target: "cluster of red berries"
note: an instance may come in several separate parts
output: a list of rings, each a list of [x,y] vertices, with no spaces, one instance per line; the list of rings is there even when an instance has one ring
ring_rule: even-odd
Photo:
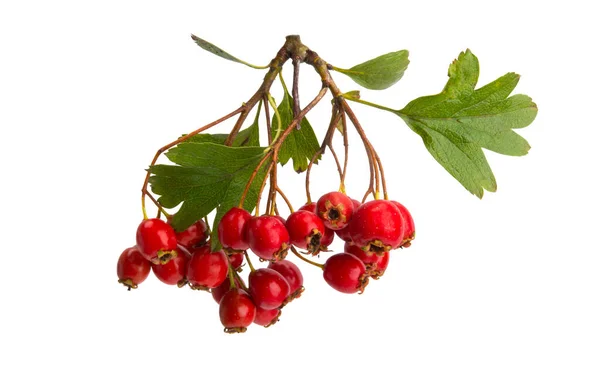
[[[400,203],[388,200],[374,200],[362,204],[340,192],[331,192],[322,196],[317,203],[309,203],[292,213],[286,220],[279,216],[254,216],[240,208],[232,208],[220,220],[217,233],[223,250],[211,250],[208,228],[204,221],[200,220],[182,232],[176,233],[169,223],[159,219],[147,219],[140,224],[137,231],[137,245],[127,249],[121,254],[117,266],[119,281],[130,289],[135,288],[148,277],[151,268],[161,282],[181,287],[187,284],[193,289],[209,291],[219,306],[220,319],[227,333],[244,332],[252,322],[267,327],[278,321],[282,307],[301,295],[304,289],[302,273],[296,265],[285,258],[290,250],[301,259],[322,268],[324,280],[333,288],[344,293],[362,293],[370,278],[379,279],[387,268],[390,250],[409,246],[415,232],[414,222],[408,210]],[[331,255],[324,264],[312,263],[295,249],[302,249],[306,255],[316,256],[333,242],[335,234],[345,242],[344,252]],[[248,257],[248,250],[269,263],[267,268],[254,269]],[[248,261],[251,271],[246,285],[239,275],[245,256]]]

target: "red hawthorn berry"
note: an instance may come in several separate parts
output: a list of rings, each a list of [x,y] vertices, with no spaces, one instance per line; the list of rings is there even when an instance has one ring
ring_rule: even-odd
[[[187,273],[187,279],[192,289],[206,290],[210,288],[216,288],[227,278],[228,270],[228,262],[227,257],[224,252],[220,250],[211,253],[210,246],[204,246],[195,250],[189,262]]]
[[[182,246],[191,251],[193,251],[193,248],[204,245],[208,239],[208,228],[206,224],[203,220],[198,220],[193,224],[183,231],[176,233],[177,242]],[[171,218],[169,218],[168,223],[171,224]]]
[[[386,200],[374,200],[361,205],[354,214],[349,230],[353,243],[367,252],[373,252],[380,256],[389,251],[400,246],[405,229],[405,224],[402,216],[396,205]]]
[[[268,266],[269,269],[272,269],[280,273],[285,279],[288,283],[290,288],[290,294],[287,301],[290,301],[294,299],[299,297],[304,290],[303,283],[303,276],[298,266],[290,261],[288,260],[283,260],[276,262],[270,262]]]
[[[117,275],[119,279],[118,282],[128,287],[128,290],[135,289],[146,279],[150,271],[150,262],[142,255],[137,246],[133,246],[124,250],[118,259],[117,268]]]
[[[244,254],[242,253],[234,253],[228,255],[229,261],[233,269],[238,270],[236,269],[240,268],[244,260]]]
[[[229,290],[234,289],[240,288],[240,285],[237,279],[234,280],[235,284],[234,288],[231,287],[231,283],[229,279],[230,278],[226,278],[219,286],[211,289],[211,295],[218,305],[219,304],[222,298]]]
[[[259,307],[266,309],[270,309],[279,308],[284,302],[290,294],[290,287],[286,279],[278,272],[272,269],[264,268],[260,268],[251,272],[248,279],[248,288],[255,304]]]
[[[322,250],[321,241],[325,231],[325,227],[322,221],[315,213],[304,210],[300,210],[291,214],[286,221],[286,228],[289,234],[290,242],[297,247],[303,249],[308,250],[312,255],[316,255]]]
[[[156,218],[143,220],[138,227],[136,234],[137,247],[146,259],[155,264],[165,264],[177,255],[177,240],[175,232],[171,226],[164,221]]]
[[[358,292],[362,293],[367,285],[368,281],[369,275],[363,262],[357,257],[348,253],[339,253],[332,256],[325,262],[323,270],[323,276],[326,282],[333,288],[340,292],[349,294]]]
[[[317,214],[323,221],[325,226],[331,229],[336,230],[342,229],[348,224],[352,217],[353,213],[353,204],[350,198],[344,194],[336,191],[327,193],[318,200],[316,208]]]
[[[234,207],[229,210],[222,218],[219,223],[217,231],[219,240],[228,253],[236,253],[236,251],[241,251],[246,250],[250,247],[245,236],[246,225],[252,217],[250,213],[240,208]]]
[[[152,269],[156,277],[162,282],[169,285],[177,285],[178,287],[182,287],[187,284],[187,271],[190,258],[185,252],[180,250],[177,256],[165,264],[152,265]]]
[[[287,254],[290,239],[287,229],[280,219],[274,216],[268,216],[255,217],[251,218],[246,227],[246,234],[250,248],[256,255],[265,260],[283,260]]]
[[[246,331],[247,327],[251,325],[256,316],[256,307],[251,298],[243,289],[230,289],[221,299],[219,305],[219,313],[220,319],[226,333],[242,333]]]
[[[411,241],[415,239],[415,226],[414,221],[410,213],[406,207],[400,203],[396,201],[391,201],[399,210],[404,219],[405,224],[405,228],[404,232],[402,236],[402,242],[400,247],[408,247],[411,245]]]
[[[267,328],[279,321],[280,316],[282,311],[278,308],[270,309],[265,309],[260,307],[256,307],[256,315],[254,321],[255,324],[263,326]]]
[[[349,232],[350,226],[351,225],[347,225],[347,226],[341,229],[335,231],[336,235],[340,238],[346,242],[352,242],[351,237]],[[351,200],[353,204],[353,212],[357,212],[355,211],[360,207],[361,203],[357,200],[355,199],[351,199]]]
[[[317,214],[316,207],[317,206],[315,202],[310,202],[312,203],[307,203],[299,208],[298,210],[301,211],[309,211],[314,213]]]
[[[389,252],[384,252],[382,256],[378,256],[373,252],[365,252],[359,247],[353,244],[346,242],[344,246],[344,252],[352,254],[359,258],[365,265],[370,276],[377,279],[382,276],[389,262]]]

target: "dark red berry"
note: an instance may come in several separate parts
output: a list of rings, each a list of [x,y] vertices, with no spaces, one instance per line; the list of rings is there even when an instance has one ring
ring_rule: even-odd
[[[149,274],[150,270],[150,263],[141,253],[136,246],[134,246],[124,250],[118,259],[117,268],[117,275],[119,279],[118,282],[126,286],[129,290],[137,288],[139,284],[145,280]]]
[[[242,333],[246,331],[247,327],[251,325],[255,318],[256,314],[256,307],[249,295],[243,289],[231,289],[223,296],[219,304],[219,313],[220,319],[226,333]]]
[[[298,209],[299,210],[309,211],[315,213],[316,215],[316,203],[314,202],[310,202],[312,203],[307,203]]]
[[[289,302],[290,301],[295,298],[299,297],[304,290],[303,283],[303,276],[298,266],[290,261],[286,260],[282,260],[277,262],[269,262],[268,268],[272,269],[280,273],[285,279],[288,283],[290,288]]]
[[[232,268],[238,270],[236,269],[240,268],[243,262],[244,258],[244,254],[240,253],[235,253],[228,255],[229,261],[231,264]]]
[[[323,272],[323,276],[326,282],[333,288],[341,292],[350,294],[358,292],[362,293],[368,283],[368,273],[364,264],[358,257],[348,253],[340,253],[330,257],[324,264]]]
[[[265,309],[272,309],[280,307],[290,294],[290,286],[284,277],[278,272],[272,269],[262,268],[251,272],[248,279],[248,285],[249,291],[256,305]]]
[[[350,228],[350,225],[347,225],[347,226],[341,229],[335,231],[338,237],[339,237],[346,242],[351,242],[352,240],[349,232]],[[351,200],[353,204],[353,212],[357,212],[356,211],[360,206],[361,204],[358,200],[352,199]]]
[[[399,210],[404,219],[405,224],[405,228],[404,232],[402,236],[402,240],[401,247],[408,247],[411,245],[411,241],[415,239],[415,226],[414,221],[410,213],[406,207],[400,203],[396,201],[391,201]]]
[[[199,220],[181,232],[176,232],[177,243],[190,250],[195,247],[201,246],[205,244],[208,238],[208,228],[206,224],[203,220]],[[169,223],[170,225],[170,218]]]
[[[377,279],[382,276],[389,262],[389,252],[385,252],[380,256],[373,252],[366,252],[359,247],[353,244],[349,243],[345,243],[344,248],[344,252],[352,254],[359,258],[365,265],[370,276]]]
[[[180,250],[177,256],[165,264],[152,265],[152,269],[156,277],[162,282],[169,285],[177,285],[181,287],[187,284],[187,271],[190,258],[184,251]]]
[[[190,286],[194,289],[206,290],[210,288],[214,288],[218,286],[227,278],[228,270],[228,262],[227,257],[224,252],[220,250],[211,253],[209,245],[196,249],[193,253],[188,266],[187,276]]]
[[[229,279],[230,278],[226,278],[218,287],[214,288],[211,289],[211,293],[213,298],[216,302],[218,305],[223,297],[231,288],[232,290],[231,283]],[[239,283],[236,278],[235,282],[235,286],[234,289],[236,289],[240,287]]]
[[[316,211],[317,215],[323,220],[325,226],[331,229],[336,230],[342,229],[348,224],[352,217],[353,213],[353,204],[350,198],[341,192],[329,192],[321,197],[317,202]]]
[[[281,310],[277,308],[271,309],[265,309],[257,306],[256,311],[256,315],[254,321],[255,324],[263,326],[266,328],[274,324],[279,321],[279,318],[281,314]]]
[[[251,218],[246,227],[247,238],[251,249],[256,255],[265,260],[280,260],[286,257],[289,246],[289,235],[285,226],[280,219],[274,216],[261,216]]]
[[[290,238],[290,242],[297,247],[303,249],[308,250],[311,254],[316,255],[322,250],[321,245],[321,240],[325,231],[325,227],[322,221],[315,213],[304,210],[300,210],[291,214],[286,221],[286,227]]]
[[[219,240],[225,249],[229,252],[242,251],[248,249],[249,245],[245,237],[245,227],[251,218],[251,214],[243,209],[235,207],[229,210],[221,219],[218,226],[218,236]]]
[[[171,226],[162,220],[156,218],[143,220],[138,227],[136,235],[137,247],[145,258],[155,264],[166,263],[177,255],[177,241],[175,232]]]
[[[349,230],[353,243],[368,252],[373,252],[380,256],[389,251],[400,246],[405,229],[404,219],[396,205],[389,201],[385,200],[374,200],[361,205],[354,214],[353,220],[351,221]]]
[[[335,232],[331,229],[327,227],[325,227],[325,231],[322,237],[321,238],[321,250],[327,250],[327,248],[333,241],[335,237]]]

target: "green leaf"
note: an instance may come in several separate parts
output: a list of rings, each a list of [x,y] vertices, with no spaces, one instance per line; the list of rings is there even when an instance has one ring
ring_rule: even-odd
[[[303,118],[301,122],[301,130],[295,129],[287,136],[280,149],[278,156],[278,161],[284,166],[291,158],[293,161],[293,166],[295,171],[299,173],[306,170],[309,162],[315,154],[320,148],[317,138],[312,127],[306,118]],[[282,130],[289,126],[293,120],[293,100],[287,89],[284,89],[283,99],[278,107],[278,111],[281,119],[281,128]],[[272,131],[272,137],[276,137],[278,126],[276,116],[273,116],[271,127]]]
[[[238,204],[247,182],[263,156],[265,148],[257,147],[243,147],[235,148],[208,142],[184,142],[168,151],[166,155],[175,165],[155,165],[150,168],[152,175],[150,179],[151,188],[154,193],[160,195],[158,202],[166,208],[173,208],[182,203],[181,207],[172,219],[172,223],[176,230],[183,230],[217,208],[213,229],[212,243],[215,248],[219,247],[216,231],[218,224],[224,213]],[[262,167],[252,183],[244,203],[244,208],[249,211],[253,209],[256,203],[260,186],[265,177],[266,168]]]
[[[232,147],[253,146],[260,146],[259,137],[259,124],[260,104],[254,121],[248,128],[239,131],[232,143]],[[227,134],[198,134],[186,140],[189,143],[207,143],[223,144],[229,135]]]
[[[191,37],[196,43],[199,46],[203,49],[220,57],[231,61],[243,64],[252,68],[259,69],[264,69],[269,67],[267,66],[257,66],[244,61],[239,59],[223,50],[215,45],[211,43],[192,34]]]
[[[521,156],[527,154],[530,147],[526,140],[512,130],[525,127],[535,120],[537,107],[530,97],[518,94],[509,97],[519,81],[519,74],[509,73],[478,89],[475,89],[479,74],[479,65],[477,57],[468,50],[461,53],[458,58],[450,65],[448,73],[449,79],[442,92],[436,95],[421,97],[410,102],[403,109],[395,111],[409,126],[412,130],[421,136],[426,147],[435,159],[470,192],[481,198],[484,189],[492,192],[496,190],[496,182],[481,147],[504,155]]]
[[[407,50],[400,50],[402,51],[391,52],[357,65],[349,69],[343,69],[334,67],[334,70],[345,74],[354,80],[358,84],[368,89],[379,90],[385,89],[393,85],[401,79],[409,63],[409,54]]]

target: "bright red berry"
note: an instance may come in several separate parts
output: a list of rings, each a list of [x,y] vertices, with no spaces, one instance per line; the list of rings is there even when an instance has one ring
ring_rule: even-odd
[[[290,239],[287,229],[280,219],[274,216],[262,216],[251,218],[246,227],[246,234],[250,248],[256,255],[265,260],[282,260],[287,254]]]
[[[152,269],[156,277],[162,282],[169,285],[177,285],[181,287],[187,284],[187,271],[190,258],[184,251],[180,250],[177,256],[165,264],[152,265]]]
[[[124,250],[118,259],[117,268],[117,275],[119,279],[118,282],[126,286],[129,290],[137,288],[139,284],[145,280],[149,274],[150,270],[150,263],[141,253],[136,246],[134,246]]]
[[[316,255],[322,250],[321,245],[321,240],[325,231],[325,227],[322,221],[315,213],[304,210],[298,210],[290,215],[286,221],[286,228],[289,234],[290,242],[297,247],[303,249],[308,250],[311,254]]]
[[[290,286],[284,277],[278,272],[272,269],[262,268],[251,272],[248,279],[248,285],[249,291],[256,305],[265,309],[272,309],[280,307],[290,294]]]
[[[235,207],[229,210],[221,219],[218,226],[218,236],[219,240],[225,249],[232,252],[246,250],[250,247],[245,236],[245,229],[247,224],[252,217],[250,213],[243,209]]]
[[[329,245],[333,242],[335,233],[331,228],[325,227],[325,231],[321,239],[321,250],[326,250]],[[307,211],[312,212],[318,215],[316,210],[316,206],[317,206],[315,202],[310,202],[312,203],[307,203],[298,209],[300,211]]]
[[[241,333],[245,332],[248,326],[251,325],[255,318],[256,314],[256,307],[251,298],[243,289],[231,289],[223,296],[219,304],[219,313],[220,319],[226,333]]]
[[[155,264],[166,263],[177,255],[177,241],[175,232],[171,226],[164,221],[156,218],[143,220],[137,228],[136,239],[138,248],[145,258]]]
[[[203,220],[199,220],[181,232],[176,232],[176,236],[178,244],[190,250],[194,250],[192,248],[204,245],[208,238],[208,228],[206,224]],[[169,222],[170,225],[170,219]]]
[[[367,252],[373,252],[380,256],[389,251],[400,246],[405,229],[405,225],[403,217],[395,204],[386,200],[374,200],[366,203],[360,206],[355,213],[349,229],[352,238],[352,242]]]
[[[219,250],[212,253],[208,245],[195,250],[189,262],[187,273],[187,278],[192,289],[196,289],[205,290],[219,286],[227,277],[228,271],[228,262],[227,257],[224,252]]]
[[[317,215],[323,220],[325,226],[331,229],[336,230],[344,228],[348,224],[352,217],[353,213],[353,204],[350,198],[343,193],[335,191],[327,193],[320,198],[317,203],[316,210]]]
[[[415,226],[414,221],[410,213],[406,207],[400,203],[396,201],[391,201],[399,210],[404,219],[405,223],[405,228],[404,233],[402,237],[402,242],[400,246],[403,247],[408,247],[411,245],[411,241],[415,239]]]
[[[346,242],[344,246],[344,252],[352,254],[359,258],[365,265],[370,276],[377,279],[382,276],[389,262],[389,252],[385,252],[380,256],[373,252],[366,252],[359,247],[351,243]]]
[[[268,266],[269,269],[272,269],[280,273],[285,279],[288,283],[290,288],[290,294],[288,300],[289,301],[299,297],[304,290],[303,283],[303,276],[298,266],[290,261],[286,260],[282,260],[277,262],[270,262]]]
[[[218,304],[219,304],[222,298],[228,291],[232,289],[230,280],[227,277],[218,287],[214,288],[211,289],[211,293],[213,298],[216,302]],[[234,289],[236,289],[240,287],[239,283],[236,278],[235,282],[235,286]]]
[[[244,258],[244,254],[240,253],[235,253],[228,255],[229,261],[233,269],[236,269],[240,268],[243,262]]]
[[[362,293],[367,285],[369,275],[363,262],[357,257],[348,253],[340,253],[330,257],[324,264],[323,272],[323,276],[326,282],[333,288],[341,292],[350,294],[358,292]]]
[[[272,325],[279,321],[279,318],[281,314],[281,310],[277,308],[267,310],[257,306],[256,311],[256,315],[254,321],[255,324],[263,326],[267,328]]]
[[[309,211],[314,213],[318,213],[316,211],[316,203],[314,202],[310,202],[312,203],[308,203],[297,209],[300,210]]]
[[[346,242],[352,242],[351,237],[349,232],[350,230],[350,225],[347,225],[347,226],[341,229],[335,231],[338,237],[339,237]],[[361,204],[358,200],[352,199],[351,200],[353,204],[353,212],[357,212],[356,211],[360,206]]]

